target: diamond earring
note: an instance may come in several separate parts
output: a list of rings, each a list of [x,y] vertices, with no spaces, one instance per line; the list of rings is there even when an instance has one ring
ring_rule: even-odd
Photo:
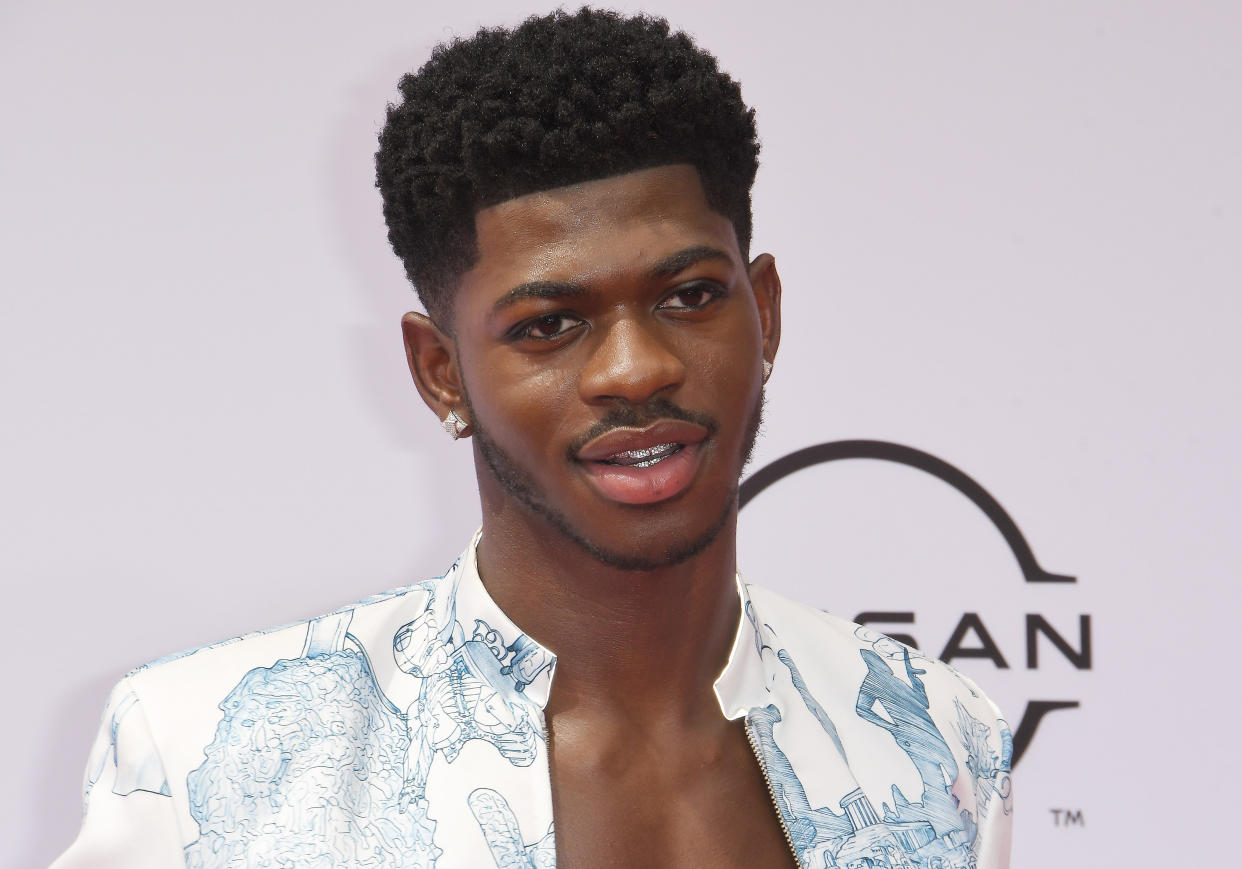
[[[763,362],[763,381],[766,385],[771,375],[773,370],[773,363],[765,359]]]
[[[454,441],[458,440],[469,424],[457,414],[455,410],[450,410],[442,421],[442,426]]]

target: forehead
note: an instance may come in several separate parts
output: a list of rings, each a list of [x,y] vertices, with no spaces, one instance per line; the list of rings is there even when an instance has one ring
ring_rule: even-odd
[[[512,285],[533,280],[570,280],[589,284],[645,272],[645,266],[689,246],[708,245],[727,252],[742,263],[732,222],[709,206],[696,169],[688,164],[658,167],[521,196],[479,211],[476,216],[477,264],[462,277],[458,301],[479,302],[504,294]]]

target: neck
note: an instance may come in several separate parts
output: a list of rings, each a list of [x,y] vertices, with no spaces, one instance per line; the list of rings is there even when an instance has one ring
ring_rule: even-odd
[[[716,539],[702,552],[676,565],[649,570],[623,570],[604,564],[542,518],[504,498],[501,503],[484,495],[483,533],[478,549],[479,571],[490,596],[520,628],[558,656],[548,713],[564,710],[615,715],[654,725],[722,720],[712,687],[728,659],[741,613],[736,586],[736,505]]]

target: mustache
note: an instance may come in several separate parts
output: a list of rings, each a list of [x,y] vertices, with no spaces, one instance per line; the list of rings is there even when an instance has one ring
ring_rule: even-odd
[[[655,397],[641,405],[624,404],[611,407],[600,420],[589,429],[574,439],[566,451],[571,461],[587,443],[612,430],[619,428],[641,428],[660,420],[669,419],[693,423],[706,429],[710,436],[715,434],[719,427],[715,418],[705,413],[690,411],[680,407],[663,397]]]

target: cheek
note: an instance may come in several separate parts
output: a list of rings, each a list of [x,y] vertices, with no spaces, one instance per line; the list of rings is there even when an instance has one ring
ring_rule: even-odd
[[[752,393],[762,385],[761,342],[757,333],[743,323],[729,329],[723,329],[710,340],[685,349],[688,366],[707,389],[711,391],[713,400],[723,405],[749,405]]]
[[[575,393],[572,380],[561,372],[542,365],[537,367],[523,358],[515,359],[513,354],[495,353],[474,368],[467,382],[471,403],[490,435],[497,440],[543,446],[560,437],[559,429],[569,417],[569,402]]]

